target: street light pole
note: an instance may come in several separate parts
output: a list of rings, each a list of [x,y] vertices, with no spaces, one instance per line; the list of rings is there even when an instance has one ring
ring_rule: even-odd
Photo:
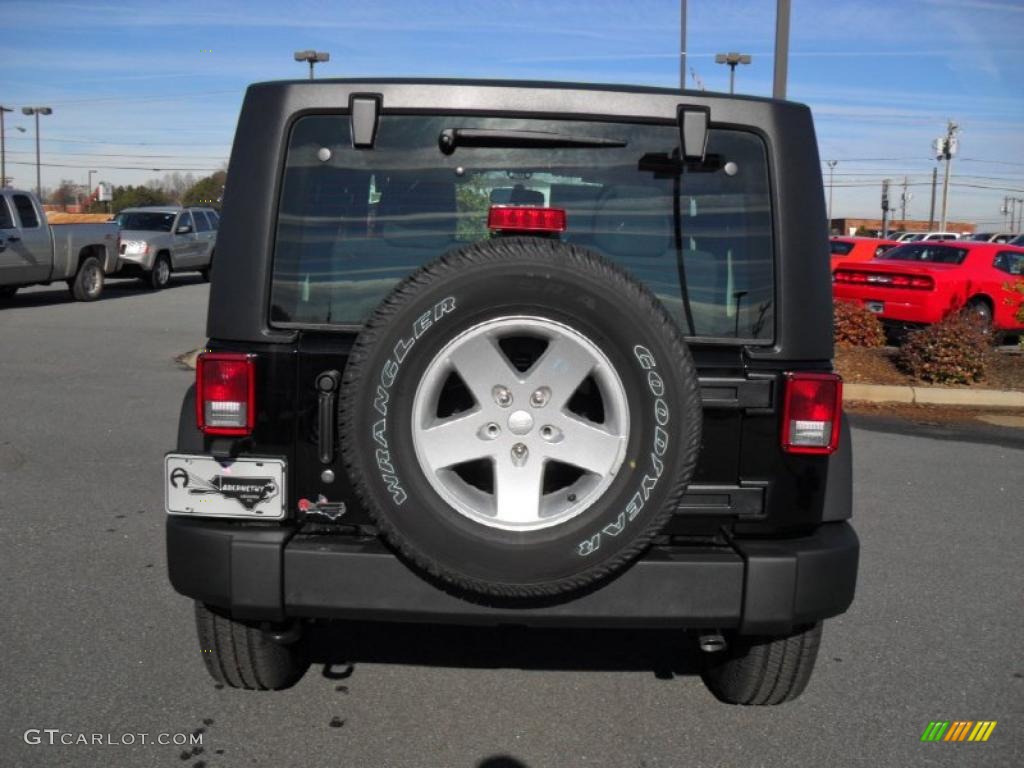
[[[832,208],[833,173],[834,168],[838,162],[837,160],[830,160],[826,162],[829,167],[829,185],[828,208],[828,214],[829,228],[831,232]]]
[[[730,68],[730,82],[729,93],[734,94],[734,81],[735,69],[738,64],[750,64],[752,59],[750,55],[732,52],[725,54],[716,54],[715,58],[715,62],[719,64],[727,64]]]
[[[686,67],[687,9],[687,0],[680,0],[680,88],[685,90],[686,84],[686,75],[687,71]]]
[[[41,185],[40,142],[40,138],[39,115],[52,115],[52,109],[48,107],[22,107],[22,113],[29,116],[34,115],[35,119],[36,139],[36,158],[37,180],[36,194],[42,204]]]
[[[790,22],[790,0],[777,0],[775,54],[773,83],[773,99],[785,99],[786,95],[788,68],[788,57]]]
[[[7,183],[6,170],[5,146],[4,125],[4,112],[13,112],[13,108],[8,108],[0,105],[0,188],[4,187]]]
[[[330,56],[329,52],[319,52],[313,49],[294,52],[294,60],[298,62],[307,61],[309,65],[309,79],[314,80],[314,67],[316,63],[326,62],[330,60]]]

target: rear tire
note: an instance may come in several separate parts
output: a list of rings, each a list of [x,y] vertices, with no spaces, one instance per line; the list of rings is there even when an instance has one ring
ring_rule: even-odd
[[[148,287],[154,290],[159,290],[167,287],[170,281],[171,267],[170,260],[166,254],[159,254],[154,261],[153,269],[147,273],[144,279]]]
[[[814,668],[822,633],[822,623],[818,622],[782,637],[755,637],[733,636],[726,650],[720,653],[709,654],[702,678],[706,686],[716,698],[726,703],[744,705],[775,705],[794,700],[804,691]]]
[[[0,286],[0,300],[10,299],[14,296],[19,289],[20,286]]]
[[[988,302],[983,299],[977,298],[968,302],[965,307],[965,311],[970,317],[974,318],[985,333],[992,333],[993,315],[992,309]]]
[[[233,620],[215,612],[198,601],[195,604],[196,623],[201,653],[208,672],[216,682],[235,688],[251,690],[277,690],[290,687],[300,680],[310,665],[303,640],[287,644],[272,640],[268,634],[256,625]]]
[[[91,256],[82,261],[73,280],[69,281],[69,288],[75,300],[85,302],[97,300],[102,292],[104,284],[104,276],[102,267],[98,258]]]

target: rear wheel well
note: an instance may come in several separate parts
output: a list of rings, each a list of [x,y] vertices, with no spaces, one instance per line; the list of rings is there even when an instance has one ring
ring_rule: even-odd
[[[85,259],[91,256],[96,256],[100,261],[102,269],[105,258],[105,253],[103,247],[98,245],[90,245],[82,248],[78,255],[76,270],[80,269]]]
[[[971,296],[964,304],[965,308],[975,303],[980,302],[986,304],[990,312],[994,312],[995,307],[994,302],[988,295],[979,293]]]

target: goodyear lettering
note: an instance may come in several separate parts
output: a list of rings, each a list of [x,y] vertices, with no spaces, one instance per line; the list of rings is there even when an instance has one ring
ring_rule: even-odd
[[[577,555],[585,557],[597,551],[600,547],[603,536],[618,536],[625,528],[628,523],[634,520],[646,504],[664,472],[664,464],[661,458],[666,454],[669,440],[668,432],[663,428],[670,421],[670,409],[663,397],[665,389],[664,379],[654,370],[658,364],[649,349],[642,345],[635,345],[633,352],[642,370],[648,371],[647,380],[648,388],[653,397],[653,412],[656,425],[653,438],[653,443],[649,455],[651,471],[643,475],[639,489],[635,492],[614,522],[607,524],[599,531],[577,545]]]

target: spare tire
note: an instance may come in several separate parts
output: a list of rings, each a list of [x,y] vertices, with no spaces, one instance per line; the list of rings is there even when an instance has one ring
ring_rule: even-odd
[[[407,278],[377,307],[354,345],[344,372],[339,423],[344,460],[353,485],[384,538],[410,563],[451,590],[511,598],[554,595],[592,586],[628,566],[664,527],[693,473],[699,450],[702,414],[695,364],[675,322],[648,290],[601,256],[576,246],[540,237],[492,239],[450,252]]]

